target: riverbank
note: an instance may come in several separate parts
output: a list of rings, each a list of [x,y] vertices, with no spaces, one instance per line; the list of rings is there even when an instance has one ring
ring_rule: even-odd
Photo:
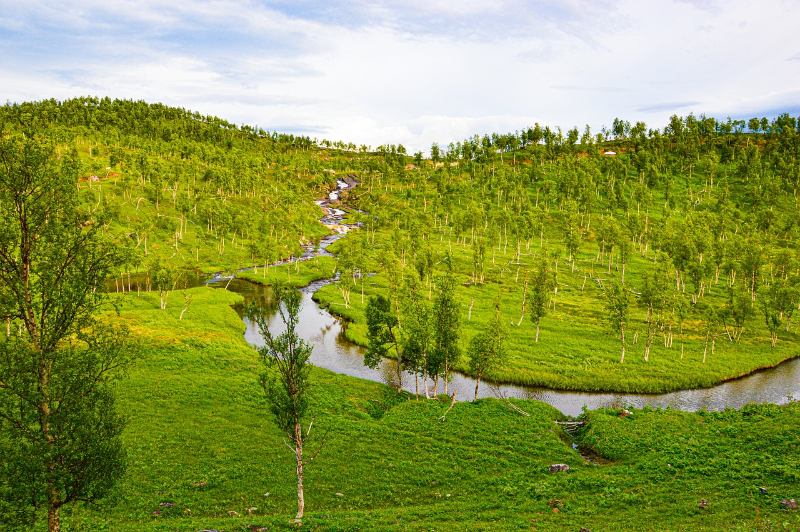
[[[543,322],[540,343],[533,342],[534,331],[527,322],[517,327],[518,317],[507,310],[518,306],[518,302],[502,304],[511,334],[509,341],[510,356],[507,364],[488,379],[492,382],[530,387],[589,392],[662,394],[682,390],[708,388],[754,374],[800,357],[797,344],[793,339],[780,342],[775,349],[759,338],[744,338],[735,344],[723,338],[717,341],[713,355],[709,353],[703,363],[704,346],[701,338],[687,335],[671,349],[655,346],[649,361],[645,361],[637,351],[641,345],[632,345],[624,364],[619,363],[618,341],[594,321],[579,323],[570,320],[570,310],[558,309]],[[348,340],[366,347],[365,303],[372,295],[392,293],[392,282],[385,275],[376,275],[365,280],[364,300],[354,295],[347,307],[335,286],[323,286],[313,297],[324,309],[347,321],[346,336]],[[457,294],[464,314],[472,306],[471,319],[463,322],[462,349],[488,318],[487,302],[497,295],[496,287],[467,287]],[[469,374],[468,361],[465,357],[456,366],[457,370]],[[514,301],[518,294],[502,291],[502,301]],[[554,336],[564,339],[565,334],[569,341],[553,341]]]

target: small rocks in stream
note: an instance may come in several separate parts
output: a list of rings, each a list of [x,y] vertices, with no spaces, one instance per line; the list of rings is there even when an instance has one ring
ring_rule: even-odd
[[[705,509],[709,507],[709,501],[705,499],[701,499],[698,504],[698,507],[701,509]]]
[[[552,473],[569,471],[570,467],[568,464],[553,464],[549,466],[549,472]]]
[[[783,499],[780,504],[781,504],[781,508],[787,510],[797,510],[798,508],[798,504],[796,500],[794,499]]]

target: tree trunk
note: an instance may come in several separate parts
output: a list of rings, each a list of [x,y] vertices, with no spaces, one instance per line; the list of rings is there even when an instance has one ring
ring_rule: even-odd
[[[620,363],[624,363],[625,353],[625,334],[624,327],[622,327],[620,332],[621,334],[621,354]]]
[[[297,504],[298,508],[295,521],[298,525],[302,524],[302,521],[304,513],[304,500],[303,477],[303,454],[302,428],[300,422],[295,423],[294,433],[296,460],[297,490]]]
[[[539,339],[540,329],[539,319],[538,321],[537,319],[536,328],[535,342],[538,343]]]
[[[444,392],[445,395],[449,395],[448,394],[449,368],[448,361],[449,360],[445,359],[443,380]]]
[[[48,528],[49,532],[60,532],[60,506],[56,505],[49,504],[48,513]]]

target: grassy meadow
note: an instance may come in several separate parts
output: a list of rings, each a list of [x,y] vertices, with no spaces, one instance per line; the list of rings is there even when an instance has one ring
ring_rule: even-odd
[[[378,384],[314,369],[310,418],[315,421],[308,452],[324,446],[306,471],[307,515],[304,526],[309,529],[454,530],[496,529],[687,530],[792,530],[800,526],[799,514],[780,509],[781,498],[798,497],[800,463],[795,449],[800,433],[800,404],[749,407],[737,412],[706,413],[642,410],[622,419],[613,410],[586,413],[587,425],[575,440],[594,461],[588,462],[571,446],[569,437],[554,423],[562,414],[537,401],[512,401],[527,417],[497,399],[458,404],[443,418],[450,401],[416,401]],[[255,350],[242,340],[243,324],[231,307],[240,297],[222,289],[190,288],[193,303],[180,321],[180,293],[173,293],[165,310],[158,309],[158,295],[146,293],[117,296],[120,312],[107,318],[127,325],[140,346],[141,357],[117,385],[118,407],[129,419],[123,438],[128,457],[128,470],[109,496],[97,504],[64,509],[64,530],[163,531],[212,529],[230,531],[289,528],[295,505],[293,457],[271,419],[257,378],[262,369]],[[568,472],[548,473],[549,464],[569,463]],[[710,502],[708,508],[698,508],[701,498]]]

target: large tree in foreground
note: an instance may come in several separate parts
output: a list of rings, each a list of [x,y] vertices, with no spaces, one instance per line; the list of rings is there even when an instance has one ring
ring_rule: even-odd
[[[264,345],[258,349],[267,370],[261,377],[261,381],[277,424],[293,444],[296,462],[297,492],[297,512],[295,520],[298,525],[302,524],[304,512],[304,460],[303,451],[304,439],[310,431],[310,426],[304,436],[302,422],[307,410],[310,366],[308,362],[312,352],[312,346],[302,339],[297,332],[301,302],[300,292],[289,287],[276,287],[275,291],[278,297],[278,311],[285,330],[276,336],[269,329],[269,312],[252,304],[248,310],[248,315],[255,322],[264,341]]]
[[[100,325],[93,317],[102,299],[102,289],[105,279],[123,260],[118,248],[105,240],[100,222],[80,208],[77,188],[78,166],[76,155],[57,158],[50,143],[31,136],[0,137],[0,307],[0,315],[9,318],[6,336],[0,344],[0,519],[14,526],[35,521],[38,507],[47,507],[49,530],[60,530],[60,507],[75,501],[93,501],[104,495],[125,469],[119,437],[124,422],[115,411],[108,378],[129,359],[117,333]]]

